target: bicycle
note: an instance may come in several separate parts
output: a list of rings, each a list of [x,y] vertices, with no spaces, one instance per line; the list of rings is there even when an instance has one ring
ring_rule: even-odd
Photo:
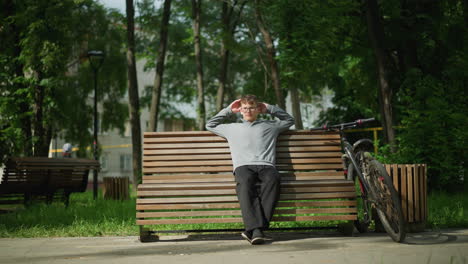
[[[367,232],[372,219],[372,209],[375,208],[377,213],[384,228],[388,235],[396,242],[403,242],[406,236],[405,225],[400,200],[390,177],[382,164],[369,154],[373,151],[373,142],[368,139],[360,139],[352,145],[349,143],[344,134],[344,129],[354,128],[364,124],[376,120],[373,118],[367,119],[360,119],[353,122],[343,123],[329,126],[325,125],[321,127],[309,129],[312,131],[321,130],[330,131],[334,131],[338,130],[340,133],[343,153],[343,168],[348,179],[354,181],[358,192],[358,199],[361,199],[360,204],[362,208],[358,214],[358,219],[354,223],[357,230],[362,233]]]

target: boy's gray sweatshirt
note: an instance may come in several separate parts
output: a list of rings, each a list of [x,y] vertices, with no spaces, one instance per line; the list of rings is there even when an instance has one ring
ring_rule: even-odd
[[[280,120],[258,120],[251,122],[244,120],[240,123],[231,123],[223,124],[229,116],[234,114],[229,106],[222,110],[207,122],[206,129],[218,135],[227,139],[230,148],[234,171],[238,166],[249,165],[268,165],[275,166],[276,143],[278,135],[294,124],[294,118],[277,106],[267,105],[267,112]]]

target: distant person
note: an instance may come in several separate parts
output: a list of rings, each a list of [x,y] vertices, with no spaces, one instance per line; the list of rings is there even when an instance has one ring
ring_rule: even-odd
[[[236,190],[240,205],[245,231],[240,235],[252,244],[263,244],[268,238],[262,232],[268,228],[278,200],[280,191],[280,176],[275,166],[276,143],[278,135],[294,124],[294,118],[280,108],[266,103],[259,102],[255,95],[246,95],[231,103],[228,107],[222,110],[207,122],[206,129],[227,139],[231,154],[236,184]],[[240,112],[243,118],[241,123],[227,123],[230,116]],[[267,113],[280,120],[257,120],[259,113]],[[256,188],[258,183],[261,188]]]
[[[63,145],[62,152],[62,156],[65,158],[72,158],[72,145],[70,143],[66,143]]]

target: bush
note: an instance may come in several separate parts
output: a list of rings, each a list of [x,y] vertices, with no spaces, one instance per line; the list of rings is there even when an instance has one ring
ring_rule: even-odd
[[[465,124],[468,124],[466,98],[462,85],[455,82],[444,83],[439,80],[429,76],[424,76],[419,72],[412,72],[407,78],[399,94],[400,104],[404,106],[402,110],[401,125],[405,128],[398,131],[397,140],[397,153],[391,153],[388,146],[383,147],[379,158],[383,161],[389,163],[424,163],[428,165],[428,183],[430,189],[443,189],[452,190],[463,186],[463,178],[468,158],[465,150],[468,136],[468,130]]]

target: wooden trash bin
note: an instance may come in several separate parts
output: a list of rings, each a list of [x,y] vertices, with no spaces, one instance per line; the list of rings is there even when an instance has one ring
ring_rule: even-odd
[[[426,220],[427,222],[427,168],[426,164],[385,164],[385,168],[392,179],[396,190],[398,191],[402,207],[404,217],[408,225],[408,232],[420,232],[424,231]]]
[[[129,178],[127,177],[104,177],[103,180],[104,186],[103,190],[103,194],[105,199],[120,200],[125,200],[129,199]]]

